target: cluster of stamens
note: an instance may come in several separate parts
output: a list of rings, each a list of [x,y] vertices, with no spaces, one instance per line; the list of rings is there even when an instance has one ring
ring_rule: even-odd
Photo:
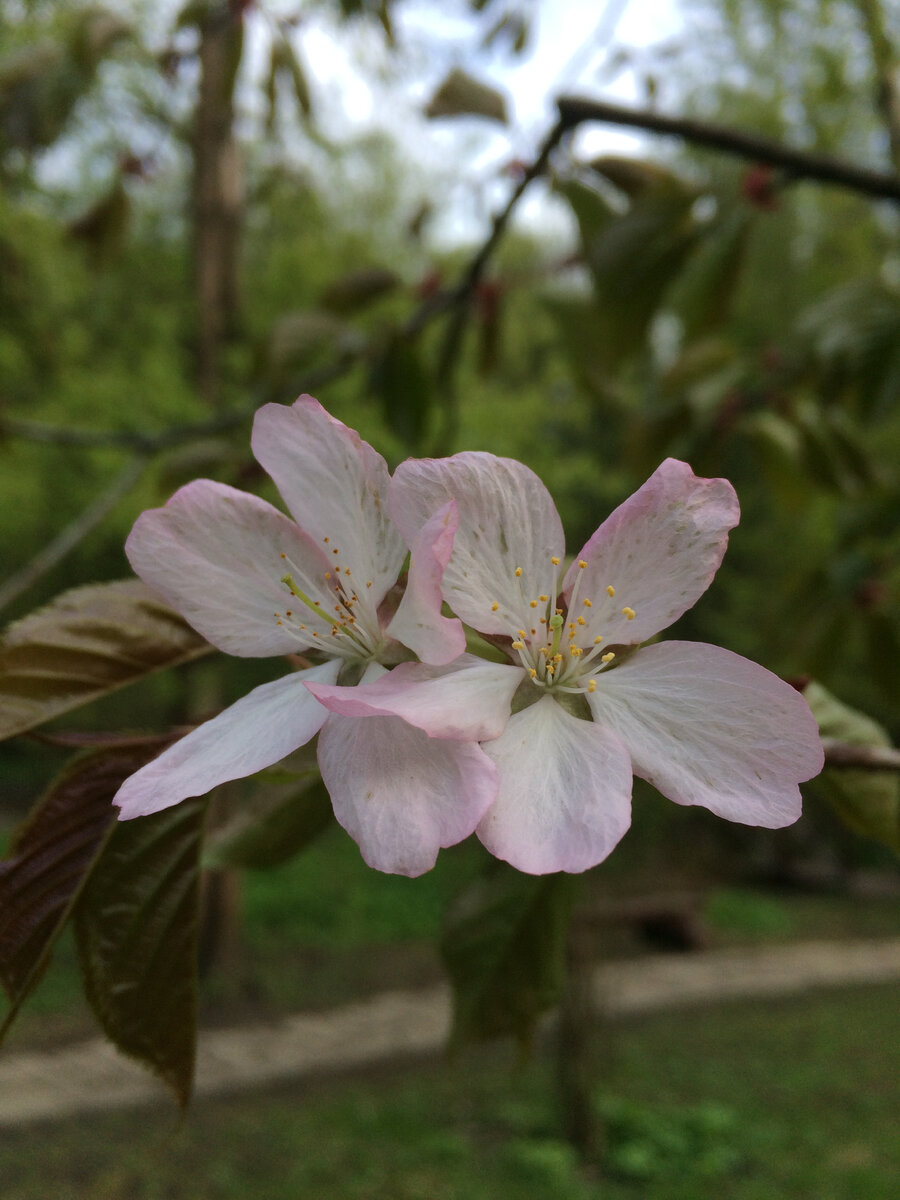
[[[377,618],[365,595],[360,599],[350,568],[341,565],[339,548],[330,546],[330,537],[323,538],[335,560],[333,569],[323,572],[322,584],[328,595],[327,599],[313,598],[301,589],[290,570],[281,576],[280,581],[303,607],[274,613],[276,624],[292,628],[305,645],[318,644],[330,654],[356,659],[370,659],[376,656],[381,641]],[[307,624],[311,612],[330,628],[330,636]],[[280,555],[284,565],[300,575],[299,569],[283,551]],[[372,588],[373,580],[366,580],[365,590]]]
[[[527,628],[518,628],[512,646],[532,681],[538,686],[565,692],[594,692],[597,686],[596,677],[611,665],[617,655],[612,651],[603,651],[604,635],[595,635],[588,645],[579,644],[586,631],[589,619],[584,614],[593,607],[592,598],[580,596],[581,574],[589,564],[583,560],[577,561],[579,570],[566,609],[557,605],[560,557],[552,556],[553,575],[551,588],[534,599],[527,600],[527,608],[534,611],[534,623]],[[627,605],[619,609],[628,621],[635,619],[635,610]],[[616,588],[611,584],[605,588],[607,598],[615,598]],[[515,577],[521,580],[523,568],[515,567]],[[496,613],[501,605],[495,601],[491,607]]]

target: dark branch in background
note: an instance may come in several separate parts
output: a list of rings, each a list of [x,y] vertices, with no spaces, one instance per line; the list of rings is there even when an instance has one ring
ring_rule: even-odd
[[[455,380],[456,367],[459,362],[463,338],[470,313],[470,303],[491,256],[502,238],[514,210],[525,191],[533,181],[545,171],[552,153],[568,129],[564,120],[558,120],[545,139],[536,158],[524,173],[505,206],[494,218],[489,236],[472,258],[460,281],[448,296],[448,303],[452,310],[446,333],[440,349],[436,374],[438,388],[443,399],[443,427],[438,436],[434,452],[437,456],[448,453],[453,449],[458,426],[458,408]]]
[[[136,484],[147,465],[147,460],[143,455],[132,459],[105,490],[100,493],[87,507],[46,546],[18,572],[7,580],[0,589],[0,609],[5,607],[22,594],[60,562],[96,528]]]
[[[645,110],[637,110],[613,104],[574,97],[562,97],[557,101],[562,122],[568,129],[589,121],[628,126],[666,135],[677,136],[687,142],[757,162],[766,163],[784,170],[793,178],[812,180],[845,188],[872,197],[892,200],[900,204],[900,176],[886,174],[854,165],[832,157],[793,149],[771,139],[747,132],[694,119],[671,117]]]
[[[825,750],[825,768],[839,768],[872,771],[900,771],[900,750],[890,747],[848,744],[830,739],[822,739]]]

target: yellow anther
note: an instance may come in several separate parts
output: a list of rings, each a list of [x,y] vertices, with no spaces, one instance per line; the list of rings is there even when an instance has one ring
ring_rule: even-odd
[[[531,631],[532,636],[536,636],[537,632],[536,628],[532,628]]]
[[[525,644],[522,640],[517,640],[512,643],[512,648],[518,650],[522,650],[525,648]]]
[[[587,625],[586,624],[586,619],[581,616],[580,615],[577,619],[577,624],[581,626]]]
[[[549,595],[541,594],[538,599],[543,602],[547,602],[549,599]]]
[[[538,602],[536,601],[531,601],[530,603],[530,607],[532,608],[536,608],[538,606]]]
[[[499,610],[499,606],[498,602],[493,602],[491,606],[491,611],[495,612]]]
[[[526,630],[524,629],[520,629],[516,631],[518,632],[519,637],[524,638],[526,637]]]
[[[280,554],[280,558],[282,559],[286,559],[286,553],[282,552]]]
[[[521,576],[523,572],[521,567],[516,567],[515,570],[515,575],[517,578]]]
[[[366,582],[366,587],[370,589],[373,583],[373,582],[374,581],[370,580]]]
[[[555,610],[555,614],[559,616],[561,616],[563,612],[562,608],[557,607]]]
[[[584,569],[586,568],[588,564],[585,560],[579,560],[578,565],[580,569]]]
[[[293,614],[292,610],[286,610],[285,615],[287,617],[291,617]]]
[[[604,663],[608,663],[615,658],[615,654],[613,652],[609,652],[606,654],[601,656],[601,661]]]
[[[279,618],[276,622],[277,625],[283,625],[283,621],[280,619]]]
[[[587,689],[589,693],[593,693],[596,689],[596,680],[592,678],[589,682]]]
[[[326,535],[323,539],[324,543],[328,543],[330,542],[330,538],[327,536]]]
[[[532,667],[533,668],[528,668],[528,673],[530,678],[534,679],[537,675],[536,669]]]
[[[339,554],[339,551],[337,547],[333,548],[332,553],[335,555]]]
[[[635,618],[636,614],[634,609],[626,605],[621,611],[623,615],[625,615],[627,620],[632,620]]]
[[[594,638],[593,644],[598,645],[604,640],[603,635],[599,635]]]
[[[563,659],[563,655],[560,653],[555,653],[552,660],[555,663],[560,663]]]
[[[584,599],[583,604],[583,606],[588,608],[592,607],[592,601],[589,599]]]
[[[570,645],[569,650],[570,654],[574,657],[578,657],[583,654],[583,650],[579,647],[575,645]]]
[[[551,561],[552,565],[556,566],[560,565],[560,561],[561,561],[560,557],[556,556],[552,556]]]
[[[607,594],[611,597],[615,597],[615,589],[612,585],[608,585],[606,589]]]

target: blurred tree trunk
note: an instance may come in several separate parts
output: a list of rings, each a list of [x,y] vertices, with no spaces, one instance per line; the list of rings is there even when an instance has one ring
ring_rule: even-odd
[[[234,134],[234,85],[242,53],[244,4],[239,0],[212,0],[198,25],[200,77],[192,144],[193,160],[192,209],[194,283],[197,309],[196,350],[196,369],[199,391],[210,407],[220,404],[222,388],[222,351],[228,339],[234,335],[238,313],[237,270],[242,211],[242,185],[239,149]]]

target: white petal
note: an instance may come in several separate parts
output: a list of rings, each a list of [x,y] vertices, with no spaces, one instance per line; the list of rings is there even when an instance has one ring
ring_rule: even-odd
[[[304,687],[304,681],[313,679],[323,682],[335,682],[340,663],[332,661],[258,687],[218,715],[184,737],[125,781],[112,802],[120,808],[120,819],[129,819],[160,811],[188,797],[202,795],[222,783],[254,774],[278,761],[309,741],[318,731],[329,715]]]
[[[387,629],[389,635],[402,642],[424,662],[438,665],[451,662],[465,651],[465,634],[460,620],[442,616],[442,580],[452,550],[458,519],[455,502],[451,501],[436,513],[411,540],[410,564],[406,589],[398,609]]]
[[[298,525],[327,550],[335,566],[350,571],[363,605],[373,611],[397,578],[407,551],[385,508],[390,474],[383,458],[354,431],[330,416],[313,397],[302,396],[290,407],[274,404],[264,405],[255,416],[252,440],[253,454],[273,479]]]
[[[496,796],[497,784],[495,766],[475,743],[435,740],[396,717],[351,718],[331,714],[319,735],[318,754],[320,769],[333,803],[336,818],[359,846],[365,861],[377,870],[417,877],[434,866],[439,849],[456,843],[470,835]]]
[[[299,604],[280,580],[288,570],[282,555],[290,559],[297,583],[314,598],[320,597],[327,563],[317,546],[286,517],[262,499],[214,481],[198,480],[181,488],[163,507],[146,511],[138,518],[126,542],[126,553],[136,573],[217,647],[235,656],[267,656],[293,652],[314,644],[311,632],[314,628],[327,637],[331,628],[310,612],[286,619],[285,610],[296,610]]]
[[[552,696],[547,696],[512,717],[502,737],[483,746],[497,765],[500,776],[499,798],[478,827],[478,836],[491,853],[527,873],[582,872],[606,858],[630,826],[632,773],[628,753],[616,735],[592,722],[571,716]]]
[[[465,452],[446,459],[407,460],[398,467],[390,488],[390,511],[407,540],[452,498],[456,501],[459,519],[452,555],[444,574],[443,594],[451,608],[465,622],[484,633],[516,636],[516,631],[535,618],[529,602],[550,591],[553,575],[552,557],[563,557],[564,537],[559,515],[545,486],[532,471],[519,462],[480,452]]]
[[[638,644],[665,628],[696,603],[711,582],[727,547],[728,532],[739,521],[739,508],[734,489],[726,479],[698,479],[687,464],[667,458],[638,491],[616,509],[591,537],[569,570],[564,584],[567,596],[580,575],[575,610],[589,622],[579,642],[587,646],[595,636],[602,635],[607,643]],[[630,619],[622,611],[629,607],[636,615]],[[582,571],[576,564],[580,559],[588,564]],[[615,589],[614,597],[607,596],[608,585]],[[585,598],[592,602],[590,609],[583,605]]]
[[[643,647],[620,666],[598,677],[596,691],[587,698],[597,721],[616,731],[631,753],[634,771],[670,799],[684,805],[698,804],[729,820],[772,828],[788,825],[800,816],[801,802],[797,783],[816,775],[824,762],[817,726],[800,693],[757,664],[721,648],[704,644],[674,641]]]
[[[501,735],[509,716],[512,697],[525,675],[524,669],[510,664],[490,663],[471,655],[465,655],[449,666],[433,667],[415,663],[400,664],[374,682],[364,682],[356,687],[313,685],[309,689],[330,711],[352,717],[397,715],[432,737],[459,740],[489,740]]]

